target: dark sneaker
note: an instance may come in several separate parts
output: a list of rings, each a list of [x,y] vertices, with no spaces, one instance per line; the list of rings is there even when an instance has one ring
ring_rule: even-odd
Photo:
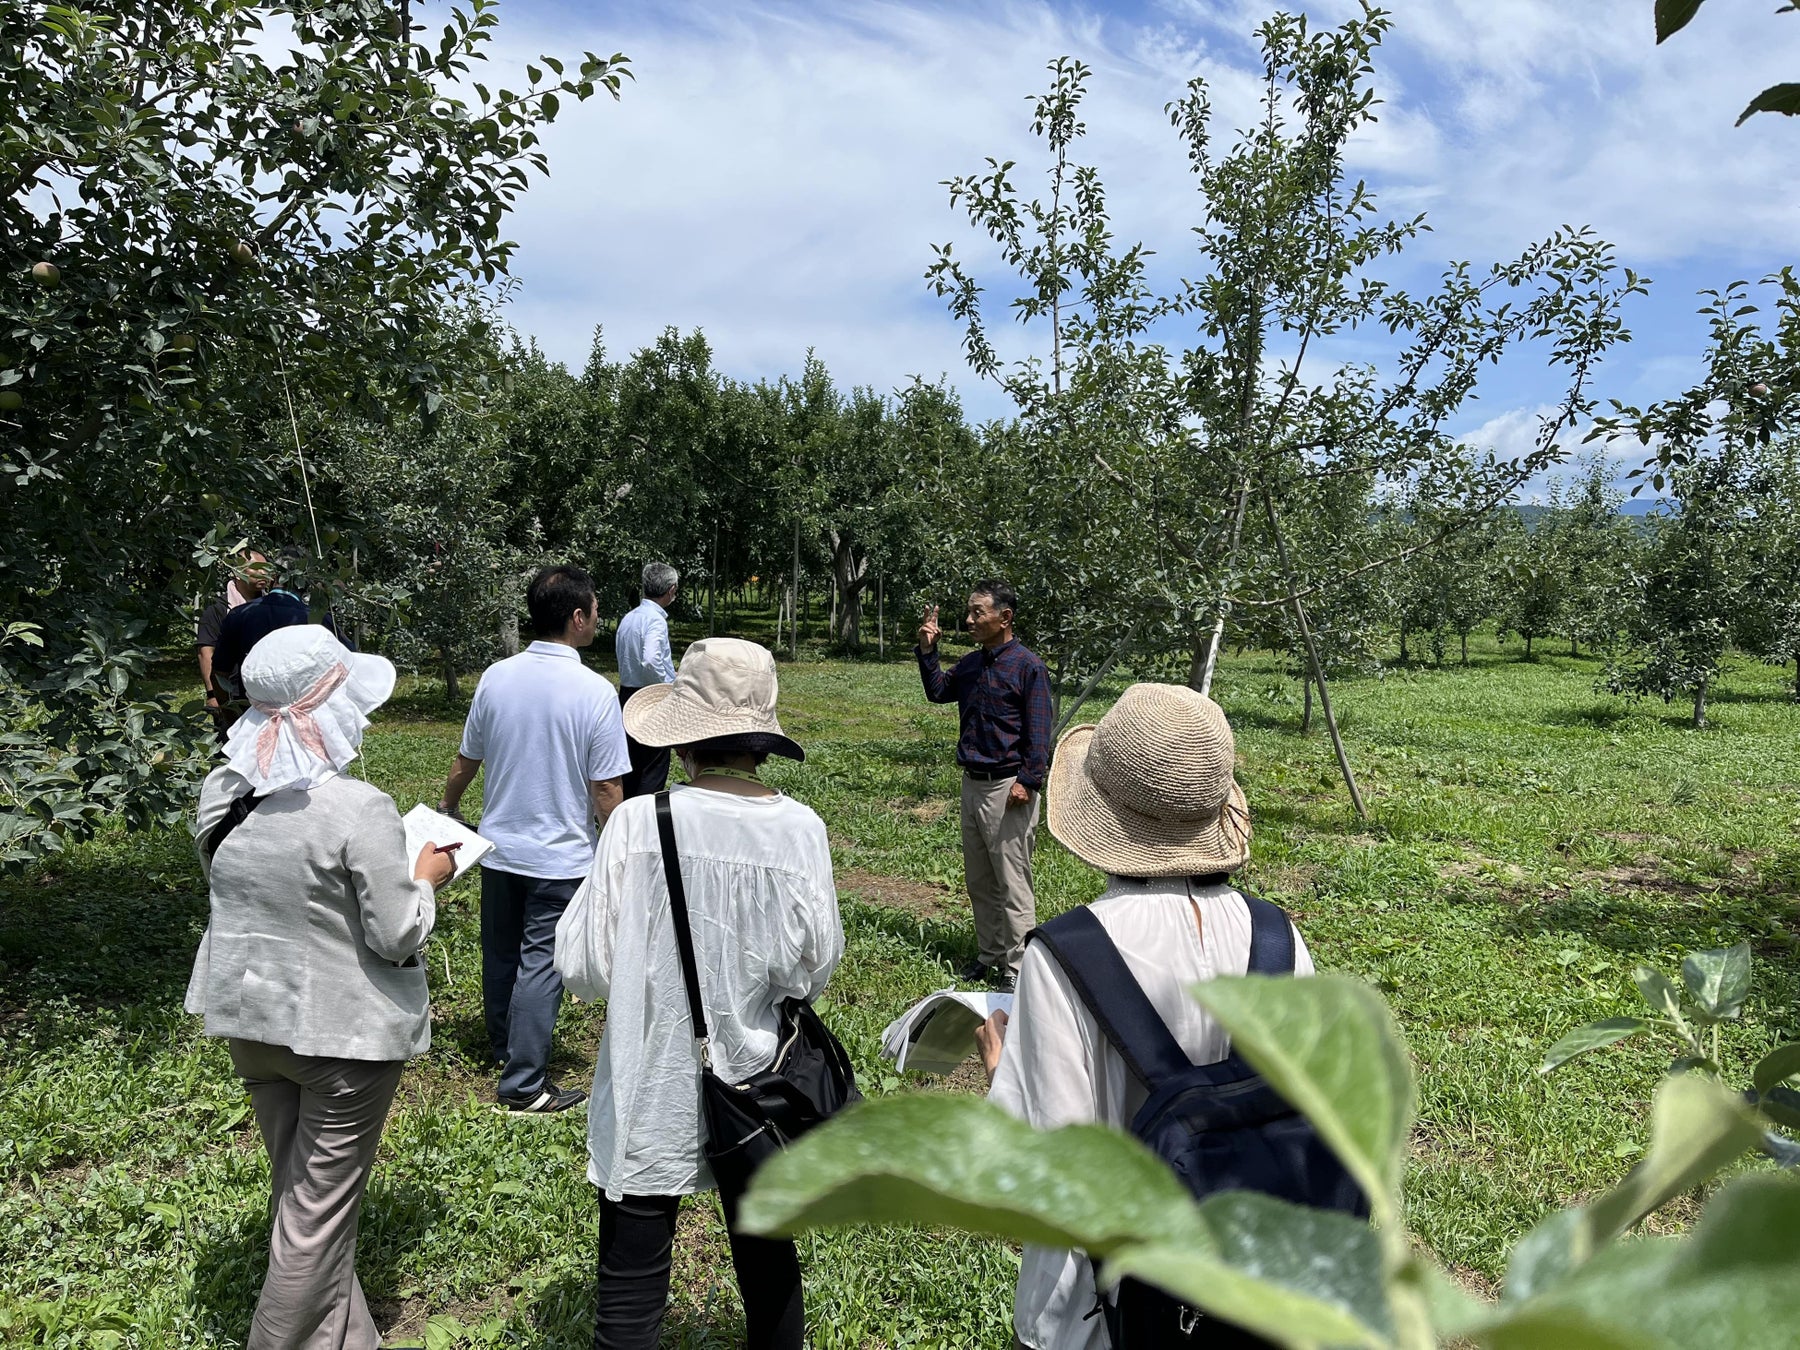
[[[1016,993],[1016,982],[1014,977],[998,975],[990,981],[990,986],[995,992],[1004,993]]]
[[[509,1114],[522,1115],[547,1115],[562,1112],[580,1104],[586,1100],[587,1094],[581,1090],[561,1088],[547,1081],[544,1088],[530,1098],[498,1097],[498,1108]]]
[[[971,962],[957,972],[957,979],[964,983],[978,983],[987,981],[993,975],[993,968],[978,959]]]

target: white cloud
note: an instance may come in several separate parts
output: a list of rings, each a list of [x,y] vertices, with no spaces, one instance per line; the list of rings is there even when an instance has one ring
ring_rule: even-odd
[[[538,51],[626,50],[638,75],[620,102],[571,106],[546,138],[554,177],[535,184],[508,227],[521,244],[513,322],[577,366],[597,322],[615,355],[641,346],[667,325],[705,328],[722,370],[751,377],[795,370],[812,345],[842,383],[893,388],[911,374],[949,375],[979,415],[1004,411],[998,392],[979,388],[961,357],[961,333],[921,280],[935,241],[979,262],[995,330],[1016,353],[1025,339],[1003,314],[1011,279],[948,203],[940,179],[982,168],[984,155],[1020,159],[1019,186],[1037,187],[1027,99],[1046,87],[1045,62],[1067,52],[1093,65],[1081,159],[1101,166],[1119,239],[1149,242],[1160,279],[1194,268],[1190,235],[1201,208],[1163,107],[1196,72],[1212,83],[1218,142],[1252,118],[1261,77],[1250,32],[1277,0],[1172,0],[1129,18],[1048,0],[969,7],[858,0],[812,9],[778,0],[738,7],[683,1],[585,11],[518,2],[504,10],[503,45],[511,65]],[[1395,0],[1395,28],[1377,62],[1381,120],[1358,137],[1351,160],[1394,216],[1429,209],[1434,228],[1398,267],[1398,280],[1419,285],[1451,258],[1492,261],[1563,223],[1593,222],[1639,270],[1703,269],[1710,284],[1779,260],[1789,250],[1800,199],[1790,171],[1800,132],[1787,118],[1731,123],[1754,91],[1789,74],[1800,21],[1773,17],[1764,5],[1708,5],[1687,32],[1656,48],[1645,0]],[[1666,392],[1644,384],[1682,369],[1693,305],[1678,288],[1635,310],[1639,339],[1603,376],[1634,400]],[[1527,410],[1560,392],[1554,371],[1501,374],[1488,401]],[[1353,11],[1347,0],[1306,4],[1316,27]]]

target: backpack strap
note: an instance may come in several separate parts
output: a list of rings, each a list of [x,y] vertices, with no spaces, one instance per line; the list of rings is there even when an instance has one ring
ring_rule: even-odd
[[[1035,929],[1028,937],[1041,940],[1058,962],[1105,1036],[1133,1073],[1153,1093],[1165,1081],[1194,1067],[1144,992],[1100,922],[1084,904]]]
[[[684,979],[693,1033],[699,1044],[703,1068],[710,1070],[709,1034],[702,1001],[691,929],[675,836],[669,790],[665,789],[655,795],[657,823],[670,906]]]
[[[1291,975],[1294,970],[1296,955],[1293,929],[1284,911],[1274,904],[1239,890],[1240,894],[1248,906],[1252,923],[1252,930],[1247,973],[1274,975]]]

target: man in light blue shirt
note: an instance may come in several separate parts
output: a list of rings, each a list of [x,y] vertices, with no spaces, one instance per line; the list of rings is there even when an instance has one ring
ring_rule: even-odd
[[[651,562],[642,568],[642,602],[620,620],[615,640],[620,687],[618,692],[621,707],[642,688],[657,684],[673,684],[676,675],[666,614],[678,591],[679,572],[667,563]],[[627,737],[631,768],[623,784],[624,798],[656,794],[666,785],[670,764],[670,749],[645,746]]]
[[[496,846],[482,861],[481,928],[484,1008],[491,1052],[502,1067],[497,1093],[501,1106],[513,1112],[536,1114],[561,1111],[584,1100],[584,1092],[557,1087],[547,1076],[553,1030],[562,998],[562,982],[553,965],[556,923],[592,864],[601,824],[621,799],[619,783],[630,766],[616,693],[605,677],[583,665],[579,649],[592,643],[597,625],[597,601],[591,576],[576,566],[546,568],[529,585],[527,603],[536,640],[524,651],[488,667],[477,687],[439,809],[453,816],[476,774],[486,767],[480,832]]]

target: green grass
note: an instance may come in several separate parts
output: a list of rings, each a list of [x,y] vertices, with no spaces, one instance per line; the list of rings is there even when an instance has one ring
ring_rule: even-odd
[[[1726,1031],[1729,1068],[1800,1032],[1791,892],[1800,871],[1800,720],[1785,672],[1739,663],[1714,696],[1712,730],[1688,730],[1681,710],[1596,696],[1591,662],[1548,654],[1529,665],[1483,641],[1470,668],[1400,670],[1333,686],[1372,820],[1354,821],[1325,736],[1299,737],[1297,687],[1264,656],[1229,657],[1217,691],[1233,718],[1257,835],[1246,884],[1290,909],[1320,964],[1371,979],[1392,1002],[1418,1065],[1421,1105],[1408,1193],[1411,1224],[1440,1257],[1480,1285],[1499,1277],[1508,1245],[1543,1213],[1617,1180],[1642,1144],[1648,1096],[1664,1064],[1653,1047],[1632,1044],[1578,1061],[1547,1080],[1534,1073],[1543,1048],[1575,1023],[1632,1010],[1631,966],[1643,960],[1672,969],[1686,949],[1752,940],[1758,990],[1743,1022]],[[242,1341],[264,1260],[267,1164],[222,1045],[204,1039],[179,1004],[207,902],[182,840],[112,832],[60,859],[52,872],[0,881],[0,1340],[59,1345],[228,1345]],[[480,1043],[477,928],[471,889],[450,892],[431,954],[435,1045],[406,1075],[365,1205],[359,1271],[391,1339],[419,1341],[429,1320],[463,1342],[583,1346],[591,1334],[595,1201],[584,1179],[584,1118],[518,1124],[490,1112],[492,1082],[473,1068]],[[783,668],[783,719],[810,755],[770,777],[821,812],[831,831],[850,948],[824,1003],[872,1092],[902,1090],[875,1053],[881,1028],[907,1001],[941,984],[975,946],[960,888],[953,711],[925,705],[908,663],[805,661]],[[809,1311],[817,1346],[1006,1345],[1016,1256],[1004,1246],[951,1234],[857,1230],[805,1240]],[[437,685],[409,680],[368,738],[368,774],[405,806],[437,795],[459,724]],[[742,1324],[715,1204],[690,1205],[678,1253],[669,1345],[734,1345]],[[1095,895],[1100,881],[1044,835],[1037,859],[1041,916]],[[564,1015],[557,1048],[558,1074],[585,1083],[602,1010],[582,1005]]]

